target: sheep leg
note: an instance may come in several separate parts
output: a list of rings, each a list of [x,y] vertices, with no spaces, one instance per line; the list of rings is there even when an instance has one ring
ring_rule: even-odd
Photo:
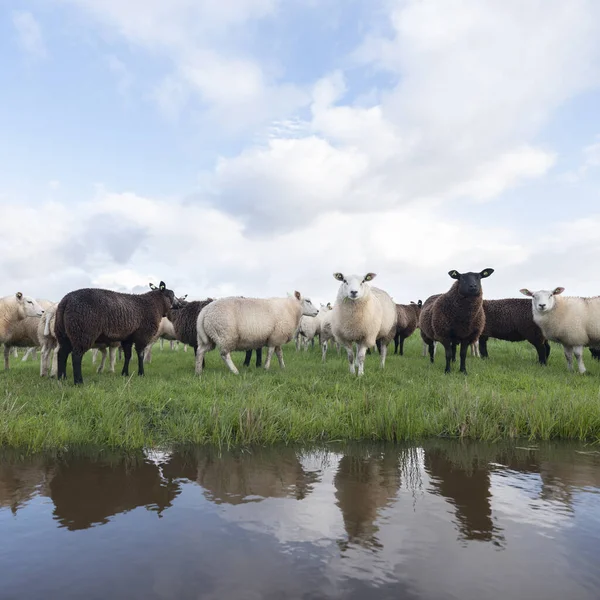
[[[184,352],[187,352],[188,350],[188,345],[186,344],[184,344],[183,347]]]
[[[457,343],[453,342],[452,343],[452,359],[451,357],[452,362],[455,362],[456,360],[456,355]]]
[[[76,348],[73,348],[72,354],[72,358],[74,381],[74,385],[79,385],[83,384],[82,369],[82,359],[85,351],[80,347]]]
[[[161,337],[159,341],[160,347],[161,352],[163,349],[164,343],[164,339],[162,338]]]
[[[101,351],[101,361],[99,366],[97,370],[97,373],[102,373],[104,369],[106,360],[106,355],[107,353],[106,348],[99,349],[100,353]]]
[[[568,369],[569,371],[573,371],[573,366],[572,362],[573,354],[573,348],[569,346],[563,346],[565,357],[567,361]]]
[[[251,361],[252,351],[253,350],[247,350],[245,355],[245,359],[243,365],[245,367],[249,367]]]
[[[275,348],[276,347],[270,346],[268,348],[267,354],[267,358],[265,362],[264,369],[267,370],[270,368],[270,365]]]
[[[132,353],[132,342],[125,342],[127,343],[122,342],[123,351],[124,357],[124,363],[121,374],[124,376],[129,376],[129,364],[131,359]]]
[[[345,346],[347,353],[349,364],[350,373],[353,375],[356,375],[355,364],[354,350],[352,346],[352,345],[348,346]]]
[[[262,347],[260,347],[255,350],[256,356],[256,366],[257,368],[261,367],[262,363]]]
[[[285,366],[283,358],[283,354],[281,346],[277,346],[276,348],[275,346],[275,353],[277,357],[279,364],[280,368],[284,370]]]
[[[585,374],[586,370],[583,359],[583,346],[575,346],[573,349],[574,354],[578,362],[578,367],[580,375],[581,374]]]
[[[436,345],[435,341],[433,341],[426,345],[427,349],[428,348],[430,359],[430,363],[434,364],[435,353],[436,349]]]
[[[358,371],[358,376],[362,376],[364,373],[364,364],[366,353],[367,348],[364,346],[360,346],[357,348],[356,359]]]
[[[429,344],[423,341],[422,355],[423,357],[427,356],[427,355],[429,348]]]
[[[327,341],[323,341],[321,345],[322,351],[322,361],[323,363],[326,362],[327,347],[328,345]]]
[[[135,348],[138,359],[138,376],[144,376],[144,355],[147,344],[142,344],[136,341]]]
[[[58,353],[59,349],[57,346],[52,352],[52,361],[51,366],[50,377],[55,377],[57,376],[58,366]]]
[[[404,352],[404,342],[406,338],[404,336],[400,336],[400,348],[399,350],[400,356],[403,356]]]
[[[151,342],[147,347],[144,356],[144,361],[147,363],[151,363],[152,359],[152,349],[153,345]],[[161,341],[162,343],[162,339],[161,337]]]
[[[115,372],[117,349],[116,347],[110,347],[109,350],[110,372],[113,373]]]
[[[388,347],[387,349],[387,344],[381,343],[380,344],[380,354],[381,358],[380,362],[380,366],[382,369],[385,367],[385,363],[387,354]]]
[[[21,360],[24,362],[35,352],[35,347],[30,347],[28,348],[27,348],[26,352]],[[35,360],[35,355],[34,358]]]
[[[195,373],[200,376],[205,365],[204,359],[204,355],[207,351],[211,349],[210,346],[198,345],[195,348],[196,364],[195,369]]]
[[[450,373],[451,371],[452,353],[452,344],[450,343],[444,343],[445,354],[446,358],[446,362],[445,373]]]
[[[538,356],[538,360],[541,365],[547,365],[547,356],[546,349],[544,344],[539,344],[535,346]]]
[[[394,354],[398,354],[398,352],[400,344],[400,335],[401,334],[397,333],[396,334],[394,337]]]
[[[546,351],[546,362],[548,359],[550,354],[551,348],[550,344],[547,340],[544,344]]]
[[[18,350],[16,346],[14,347],[13,348],[13,356],[16,358],[18,358]]]
[[[97,360],[97,355],[99,351],[99,349],[98,348],[94,348],[92,351],[92,364],[95,364]],[[98,372],[100,372],[99,370]]]
[[[481,336],[479,339],[479,351],[480,357],[485,359],[488,358],[487,342],[488,338],[485,336]]]
[[[58,380],[66,379],[67,375],[66,369],[67,361],[72,349],[72,346],[69,340],[64,340],[59,346],[57,356],[57,376]]]
[[[296,351],[299,351],[301,342],[300,339],[300,334],[298,331],[295,336],[295,345]]]
[[[462,341],[460,345],[460,372],[467,374],[466,365],[466,360],[468,349],[470,345],[467,341]]]
[[[40,376],[43,377],[47,374],[48,368],[48,361],[50,350],[47,344],[45,342],[42,346],[40,364]]]
[[[118,349],[118,361],[120,361],[123,357],[123,353],[122,346],[119,346]]]
[[[236,367],[231,358],[230,352],[229,351],[221,350],[221,354],[220,352],[221,357],[224,361],[227,366],[233,374],[238,375],[239,373],[238,369]]]
[[[7,370],[9,369],[9,357],[11,348],[5,344],[4,347],[4,369]]]

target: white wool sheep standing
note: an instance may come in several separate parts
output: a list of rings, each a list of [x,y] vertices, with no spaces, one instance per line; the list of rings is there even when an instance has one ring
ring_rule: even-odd
[[[268,353],[264,368],[268,370],[275,351],[281,368],[285,367],[283,359],[282,346],[290,341],[298,327],[302,315],[316,316],[318,311],[309,298],[303,298],[297,290],[293,295],[286,298],[275,298],[265,299],[234,297],[223,298],[215,300],[202,309],[197,320],[198,346],[196,357],[196,374],[202,374],[204,354],[218,346],[222,357],[232,373],[240,374],[231,359],[230,352],[238,350],[250,350],[268,346]]]
[[[31,356],[33,360],[37,360],[37,348],[40,346],[31,346],[27,348],[25,353],[21,360],[24,362],[28,360]],[[45,299],[37,299],[38,304],[41,306],[44,311],[47,311],[51,307],[56,305],[56,303]],[[33,328],[35,325],[35,323],[31,323],[27,328],[28,330]],[[15,349],[16,352],[16,346]]]
[[[376,275],[368,272],[365,276],[353,275],[346,277],[341,273],[334,273],[335,279],[341,282],[338,292],[337,299],[332,312],[332,332],[336,340],[346,348],[348,356],[350,372],[355,375],[357,365],[359,377],[364,374],[364,362],[366,351],[380,341],[380,366],[384,368],[387,351],[387,344],[394,338],[397,320],[396,306],[389,294],[378,288],[370,286],[368,282],[372,281]],[[353,343],[357,343],[356,357],[354,353]]]
[[[37,323],[44,312],[43,308],[39,304],[35,299],[29,296],[24,296],[20,291],[13,295],[0,298],[0,343],[4,343],[4,364],[5,370],[9,369],[9,358],[11,347],[17,346],[26,347],[38,345],[37,339],[37,330],[33,335],[35,339],[31,339],[29,328],[22,325],[27,321],[31,321]]]
[[[538,325],[546,339],[560,343],[563,347],[569,370],[573,371],[573,353],[577,359],[579,372],[584,374],[586,370],[583,359],[583,347],[588,346],[594,347],[600,345],[600,297],[586,297],[560,296],[565,288],[558,287],[551,291],[543,290],[532,292],[527,289],[520,289],[521,293],[532,298],[532,308],[534,321]]]

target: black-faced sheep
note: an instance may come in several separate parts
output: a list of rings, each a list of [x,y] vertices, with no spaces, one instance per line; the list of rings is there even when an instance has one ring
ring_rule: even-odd
[[[483,307],[485,314],[485,327],[479,339],[479,350],[482,358],[488,358],[487,341],[490,337],[512,342],[528,341],[536,348],[540,364],[545,365],[550,352],[550,345],[544,336],[539,326],[534,322],[530,300],[517,298],[508,298],[496,300],[483,300]]]
[[[284,369],[282,346],[291,340],[297,328],[302,315],[315,316],[318,312],[308,298],[303,298],[299,292],[286,298],[274,298],[266,299],[235,297],[217,299],[202,310],[198,317],[198,348],[196,356],[196,374],[202,374],[204,354],[218,345],[222,357],[232,373],[240,374],[231,359],[230,352],[237,350],[250,350],[268,346],[268,353],[264,368],[269,369],[273,351],[277,356],[280,366]]]
[[[417,327],[422,307],[422,301],[419,299],[417,303],[411,302],[408,305],[396,304],[397,318],[396,332],[394,338],[394,354],[399,353],[402,357],[404,346],[404,341],[413,334]]]
[[[334,278],[341,282],[331,317],[331,328],[336,341],[343,345],[346,349],[348,357],[350,372],[356,374],[356,364],[359,377],[364,374],[364,361],[367,349],[374,346],[380,340],[380,366],[384,368],[387,351],[387,345],[395,336],[397,316],[395,304],[389,295],[384,291],[368,284],[377,275],[368,272],[365,276],[353,275],[345,277],[342,273],[335,273]],[[353,343],[357,343],[356,356],[355,358]]]
[[[128,376],[133,344],[138,355],[138,375],[144,375],[143,353],[146,347],[156,334],[162,318],[179,305],[172,290],[167,289],[164,282],[160,282],[159,288],[150,283],[151,291],[144,294],[135,295],[94,288],[86,288],[67,293],[59,303],[57,308],[55,326],[56,337],[59,345],[58,358],[58,379],[66,378],[66,365],[69,354],[73,352],[73,371],[75,384],[83,383],[81,368],[83,354],[97,343],[106,343],[121,342],[125,358],[122,374]]]
[[[434,359],[434,342],[438,341],[442,343],[445,349],[446,357],[445,373],[450,373],[453,353],[453,349],[460,343],[460,371],[466,374],[466,358],[468,349],[471,344],[478,340],[485,326],[485,317],[482,294],[481,279],[488,277],[493,273],[493,269],[488,268],[478,273],[472,272],[461,274],[455,270],[449,272],[450,277],[457,280],[448,292],[430,298],[424,303],[420,319],[420,326],[422,339],[429,347],[431,363]]]

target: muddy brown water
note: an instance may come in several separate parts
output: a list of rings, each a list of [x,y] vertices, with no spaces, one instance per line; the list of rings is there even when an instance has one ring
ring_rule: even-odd
[[[595,448],[569,444],[543,445],[492,445],[436,441],[414,446],[382,445],[332,445],[310,448],[281,447],[230,452],[199,448],[122,454],[92,451],[26,456],[14,451],[0,452],[0,599],[222,599],[227,600],[349,598],[354,599],[590,599],[600,599],[600,453]]]

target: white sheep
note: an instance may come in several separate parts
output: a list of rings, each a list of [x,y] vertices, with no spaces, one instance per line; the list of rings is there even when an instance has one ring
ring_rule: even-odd
[[[149,343],[144,352],[144,362],[151,363],[152,357],[152,349],[155,342],[160,339],[160,348],[163,349],[163,340],[165,339],[171,341],[171,350],[174,349],[173,345],[177,338],[173,324],[167,317],[163,317],[160,322],[158,331],[153,340]]]
[[[296,347],[297,351],[302,344],[304,346],[304,350],[307,351],[311,340],[314,346],[314,338],[319,334],[320,326],[319,315],[313,317],[309,316],[302,316],[297,330]]]
[[[341,273],[335,273],[334,278],[341,282],[338,292],[337,299],[332,312],[332,332],[336,340],[346,348],[349,362],[350,372],[355,375],[357,365],[359,377],[364,374],[364,362],[366,351],[380,341],[380,366],[384,368],[387,351],[387,344],[394,338],[397,320],[396,305],[388,294],[384,291],[368,284],[376,275],[372,272],[364,276],[353,275],[346,277]],[[357,343],[356,356],[354,352],[353,343]]]
[[[275,351],[281,368],[285,367],[283,359],[282,346],[290,341],[298,327],[302,315],[315,316],[319,313],[308,298],[303,298],[297,290],[293,295],[283,298],[258,299],[254,298],[229,297],[215,300],[202,309],[197,320],[198,346],[196,357],[196,373],[200,375],[202,371],[204,354],[218,346],[222,357],[232,373],[240,374],[231,359],[230,352],[238,350],[250,350],[268,346],[268,353],[264,368],[268,370]]]
[[[527,289],[520,289],[521,293],[532,298],[532,308],[534,321],[540,328],[545,338],[562,344],[569,370],[573,371],[573,353],[577,360],[580,373],[585,373],[586,369],[583,360],[583,347],[588,346],[594,347],[600,345],[600,297],[560,297],[565,288],[558,287],[551,291],[543,290],[532,292]]]
[[[5,370],[9,369],[9,358],[11,347],[18,346],[22,347],[37,346],[37,327],[32,339],[29,325],[23,326],[24,322],[31,321],[37,323],[42,315],[44,310],[35,299],[29,296],[24,296],[20,291],[13,295],[0,298],[0,343],[4,343],[4,364]]]
[[[25,353],[21,360],[24,362],[28,360],[31,356],[33,360],[37,360],[37,350],[38,346],[31,346],[27,348]],[[51,307],[57,304],[46,299],[37,299],[38,304],[41,306],[44,311],[47,311]],[[14,348],[16,352],[16,347],[14,347]]]

